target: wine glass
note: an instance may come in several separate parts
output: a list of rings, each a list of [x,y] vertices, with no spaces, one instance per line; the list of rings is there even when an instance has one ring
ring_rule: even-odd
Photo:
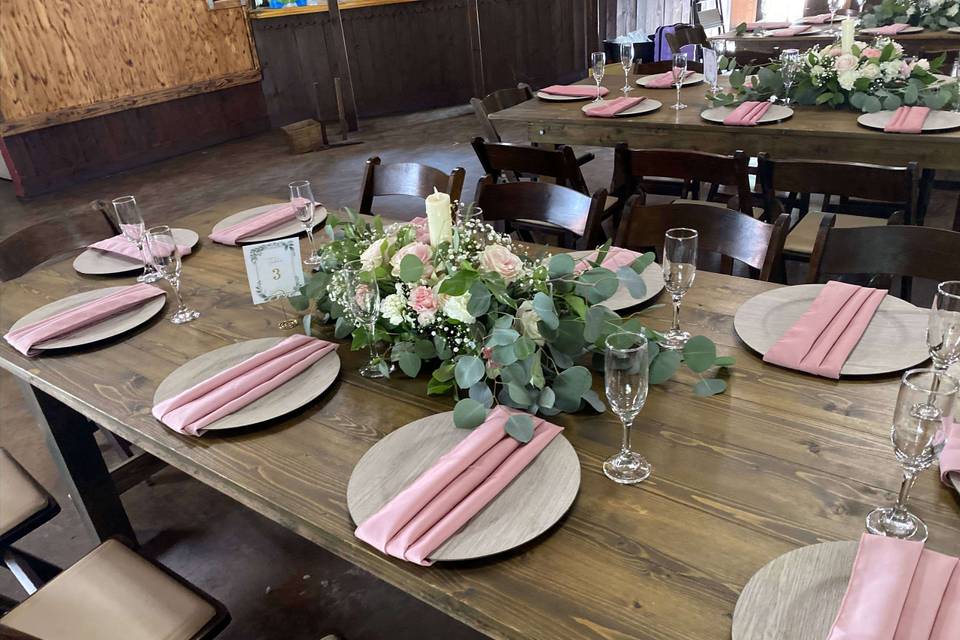
[[[147,258],[144,249],[144,236],[145,224],[135,198],[132,194],[113,199],[112,202],[117,222],[123,236],[138,248],[144,267],[143,273],[137,278],[137,282],[150,283],[157,281],[161,276],[151,268],[151,262]]]
[[[368,378],[381,378],[386,376],[381,365],[383,359],[376,351],[376,327],[380,310],[380,298],[378,285],[372,272],[364,272],[360,261],[349,262],[345,267],[344,276],[348,307],[355,320],[355,326],[364,327],[368,335],[368,344],[370,355],[370,361],[360,369],[361,376]]]
[[[676,88],[676,103],[671,109],[680,110],[688,107],[680,102],[680,91],[686,76],[688,60],[687,54],[683,52],[678,52],[673,54],[673,62],[672,69],[673,82]]]
[[[951,415],[958,387],[957,381],[949,375],[934,369],[912,369],[903,374],[894,414],[891,438],[896,458],[903,468],[903,478],[896,504],[892,507],[878,507],[868,514],[866,521],[866,530],[874,534],[920,541],[926,540],[928,533],[927,527],[921,519],[907,510],[906,503],[911,489],[918,474],[933,463],[943,446],[943,420]]]
[[[790,93],[792,86],[795,84],[797,76],[800,70],[801,62],[800,52],[796,49],[786,49],[782,51],[780,58],[781,64],[780,72],[784,86],[784,105],[789,106],[791,102]]]
[[[953,365],[960,362],[960,281],[947,281],[939,284],[933,301],[929,319],[926,337],[932,361],[933,367],[938,370],[944,372]]]
[[[302,261],[305,265],[318,266],[322,263],[318,253],[313,233],[314,219],[316,203],[309,181],[301,180],[289,183],[291,203],[296,209],[296,217],[302,224],[307,235],[310,247],[310,255]]]
[[[173,324],[183,324],[194,320],[200,316],[200,312],[187,307],[184,303],[180,291],[182,267],[181,258],[171,228],[165,225],[150,228],[145,234],[146,247],[157,273],[169,283],[175,294],[178,306],[176,312],[169,318]]]
[[[649,360],[647,338],[641,334],[629,332],[616,332],[607,338],[605,344],[605,388],[607,399],[613,411],[621,420],[623,427],[621,450],[603,463],[604,475],[620,484],[633,484],[645,480],[651,474],[651,465],[639,454],[631,450],[631,429],[633,421],[644,406],[648,394]]]
[[[827,0],[827,6],[831,16],[830,20],[831,24],[830,32],[834,34],[839,33],[839,29],[835,26],[835,19],[836,13],[845,5],[845,0]]]
[[[694,282],[696,270],[698,231],[686,228],[676,228],[666,231],[663,254],[663,274],[666,290],[672,295],[673,316],[671,329],[663,334],[663,340],[659,343],[661,347],[674,350],[682,349],[690,337],[689,333],[680,329],[679,316],[682,297]]]
[[[625,97],[633,89],[629,81],[629,72],[633,62],[633,55],[634,51],[632,42],[620,43],[620,61],[625,75],[624,84],[622,91]]]
[[[954,90],[955,94],[954,99],[955,101],[953,111],[956,112],[960,112],[960,55],[954,62],[952,67],[951,74],[955,84]]]
[[[597,86],[596,91],[596,97],[594,103],[603,101],[600,94],[601,86],[601,82],[605,74],[606,56],[604,52],[593,52],[591,55],[591,71]]]

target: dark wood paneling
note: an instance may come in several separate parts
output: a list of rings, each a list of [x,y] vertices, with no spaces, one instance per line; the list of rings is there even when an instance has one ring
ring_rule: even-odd
[[[267,129],[269,125],[262,91],[258,82],[115,113],[2,138],[3,148],[18,196],[31,196],[88,179],[131,168]]]

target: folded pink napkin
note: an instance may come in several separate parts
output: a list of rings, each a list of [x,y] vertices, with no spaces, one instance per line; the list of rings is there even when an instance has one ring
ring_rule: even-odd
[[[645,82],[645,87],[663,89],[675,87],[673,71],[668,71],[658,75],[651,80]],[[687,70],[684,74],[683,79],[685,80],[695,72]]]
[[[611,245],[601,265],[604,268],[614,271],[624,266],[628,266],[643,254],[633,251]],[[592,268],[590,263],[595,262],[598,256],[598,251],[595,251],[582,259],[576,264],[574,269],[575,273],[579,273],[588,269]]]
[[[944,433],[945,443],[939,457],[939,463],[941,478],[944,483],[949,483],[948,475],[952,473],[960,474],[960,422],[955,421],[950,418],[944,418]]]
[[[88,248],[94,249],[99,251],[121,255],[139,261],[142,259],[138,248],[121,234],[120,234],[92,244]],[[191,253],[191,247],[188,245],[177,245],[179,255],[183,256]],[[152,251],[159,250],[155,243],[151,248]],[[163,255],[169,255],[170,251],[170,247],[166,247],[166,253]]]
[[[780,37],[790,37],[798,35],[808,31],[811,27],[808,25],[799,25],[770,31],[770,35]]]
[[[762,358],[766,362],[816,375],[838,379],[843,365],[859,341],[886,295],[884,290],[868,288],[831,280],[825,285],[808,309],[792,327],[785,332]]]
[[[246,237],[255,235],[295,219],[297,207],[302,206],[301,202],[306,202],[306,199],[299,199],[273,208],[266,212],[230,226],[219,231],[210,234],[209,239],[222,244],[235,245],[240,240]]]
[[[572,97],[594,97],[598,94],[595,86],[583,85],[551,85],[540,90],[547,94],[554,95]],[[608,89],[604,87],[600,87],[600,96],[604,96],[608,93]]]
[[[930,108],[921,106],[901,106],[896,111],[893,117],[884,128],[884,132],[895,133],[901,133],[918,134],[922,133],[923,124],[930,111]]]
[[[802,18],[802,22],[809,24],[824,24],[831,20],[831,13],[825,13],[812,16],[809,16]]]
[[[746,27],[747,31],[754,31],[761,27],[763,30],[786,28],[792,24],[788,21],[761,21],[759,22],[749,22]]]
[[[484,422],[376,513],[360,524],[354,535],[381,551],[395,557],[426,566],[432,564],[428,557],[488,504],[515,478],[525,469],[563,428],[534,417],[535,429],[533,438],[524,445],[504,433],[504,426],[508,418],[521,412],[498,405]]]
[[[621,97],[607,101],[601,105],[586,110],[586,115],[593,117],[598,117],[609,118],[613,117],[645,100],[643,96],[638,97]]]
[[[770,102],[752,101],[747,101],[742,103],[738,106],[724,119],[723,124],[730,126],[756,126],[758,122],[770,107]]]
[[[902,540],[864,533],[861,538],[846,592],[827,640],[941,640],[960,637],[960,572],[956,558],[925,549],[922,542]]]
[[[134,308],[155,297],[165,295],[163,290],[151,285],[142,283],[125,287],[111,294],[66,310],[39,321],[9,332],[3,337],[9,344],[26,356],[34,356],[38,353],[32,347],[48,340],[65,336],[73,332]]]
[[[895,23],[887,26],[865,29],[861,31],[861,33],[875,35],[896,35],[902,31],[910,27],[911,25],[903,23]]]
[[[167,426],[180,433],[195,436],[201,435],[206,426],[244,407],[267,394],[307,369],[336,348],[337,344],[298,334],[285,339],[278,344],[235,365],[154,406],[151,414]]]

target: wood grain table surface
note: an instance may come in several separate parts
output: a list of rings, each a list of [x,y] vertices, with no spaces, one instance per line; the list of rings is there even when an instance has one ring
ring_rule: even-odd
[[[174,326],[161,317],[120,338],[79,350],[29,359],[0,343],[0,366],[92,420],[223,493],[491,637],[552,640],[578,638],[727,639],[737,596],[751,575],[771,559],[790,550],[822,541],[857,539],[868,510],[892,500],[900,479],[888,436],[898,376],[836,382],[769,367],[740,343],[733,330],[733,314],[743,301],[776,285],[702,272],[684,302],[682,319],[686,329],[709,337],[738,362],[728,373],[729,391],[706,399],[693,395],[694,376],[686,374],[653,389],[634,427],[634,444],[653,464],[652,478],[637,486],[620,486],[603,477],[600,463],[619,448],[620,428],[613,414],[582,413],[555,417],[579,455],[583,482],[571,510],[553,529],[524,547],[491,559],[423,567],[388,558],[354,539],[345,490],[353,467],[368,448],[386,434],[414,420],[452,408],[451,399],[425,396],[426,379],[363,380],[356,372],[365,355],[340,347],[343,366],[339,380],[319,399],[297,413],[260,427],[193,438],[172,433],[149,414],[155,388],[169,373],[191,358],[237,341],[277,335],[278,307],[252,307],[240,249],[211,244],[205,237],[215,222],[231,212],[268,201],[245,199],[184,218],[177,225],[199,231],[204,242],[184,264],[183,289],[188,302],[204,314],[190,325]],[[0,330],[40,305],[88,288],[134,281],[80,276],[67,259],[0,286]],[[910,505],[930,526],[930,549],[960,555],[960,504],[930,469],[920,477]],[[640,314],[654,329],[669,325],[668,306],[653,306]]]
[[[792,36],[769,36],[757,37],[746,34],[738,36],[735,29],[713,37],[709,40],[719,41],[722,49],[724,41],[734,43],[738,49],[761,53],[779,54],[781,50],[788,48],[808,49],[814,46],[820,46],[833,42],[838,38],[838,34],[833,34],[822,31],[816,34]],[[945,30],[937,31],[924,30],[923,32],[898,34],[893,38],[902,45],[907,53],[932,58],[944,51],[955,51],[960,49],[960,35]],[[860,41],[872,41],[876,36],[858,33],[856,37]],[[829,25],[812,25],[813,28],[826,29]],[[837,22],[836,29],[841,27]]]
[[[735,127],[705,122],[699,114],[710,105],[705,96],[708,86],[704,83],[681,89],[681,101],[689,107],[678,112],[669,107],[675,103],[676,91],[647,89],[636,86],[629,95],[653,98],[664,104],[658,111],[644,115],[616,118],[588,117],[580,111],[585,102],[548,102],[536,98],[493,114],[491,120],[525,123],[529,139],[533,142],[576,145],[614,146],[622,141],[635,148],[673,148],[725,153],[741,150],[751,155],[766,151],[774,158],[825,159],[864,162],[899,166],[915,160],[924,169],[960,169],[960,130],[938,134],[889,134],[860,126],[857,122],[858,113],[850,110],[836,110],[825,107],[796,107],[794,115],[782,123],[750,127]],[[603,83],[612,98],[622,94],[623,78],[621,74],[606,74]],[[579,84],[592,84],[586,79]],[[725,77],[720,84],[727,86]]]

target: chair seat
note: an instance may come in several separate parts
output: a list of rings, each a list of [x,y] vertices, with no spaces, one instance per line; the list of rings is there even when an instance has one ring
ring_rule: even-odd
[[[12,543],[56,514],[59,510],[56,504],[46,492],[19,464],[5,449],[0,448],[0,540],[5,545]]]
[[[212,623],[219,613],[211,603],[118,541],[108,540],[59,575],[16,607],[1,620],[6,627],[47,640],[188,640],[195,637]]]
[[[813,251],[823,214],[819,212],[808,212],[794,227],[788,235],[784,245],[784,252],[809,256]],[[875,226],[884,226],[888,223],[886,219],[844,214],[836,214],[835,228],[855,228]]]
[[[719,208],[730,209],[726,204],[719,202],[701,200],[691,199],[676,199],[671,202],[672,204],[683,203],[701,204],[719,207]],[[753,217],[758,219],[762,218],[765,210],[761,207],[752,207]]]

